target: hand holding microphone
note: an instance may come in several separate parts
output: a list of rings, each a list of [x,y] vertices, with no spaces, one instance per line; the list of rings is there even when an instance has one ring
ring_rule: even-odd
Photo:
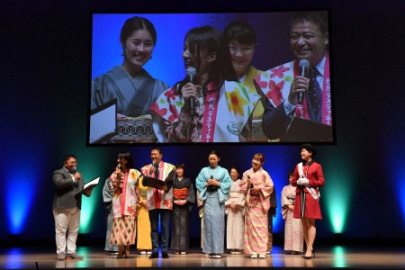
[[[185,100],[187,100],[187,104],[189,108],[190,114],[194,114],[195,112],[195,96],[196,98],[200,89],[200,87],[194,84],[194,79],[197,72],[195,68],[191,66],[186,69],[186,75],[188,82],[188,83],[183,86],[181,90],[182,95]]]
[[[307,91],[308,87],[309,81],[307,77],[309,72],[310,65],[309,61],[305,59],[301,59],[298,64],[300,68],[300,75],[296,77],[293,81],[291,85],[290,91],[288,99],[289,103],[294,105],[297,104],[302,104],[304,99],[305,92]]]
[[[81,178],[81,175],[78,171],[77,173],[77,168],[75,167],[74,166],[73,171],[74,172],[73,176],[76,182]]]

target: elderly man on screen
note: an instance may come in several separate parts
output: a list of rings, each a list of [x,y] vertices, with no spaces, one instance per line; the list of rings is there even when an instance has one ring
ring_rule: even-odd
[[[64,164],[63,168],[54,171],[53,176],[53,180],[55,187],[55,194],[53,204],[53,211],[55,222],[57,257],[58,260],[64,260],[67,256],[73,259],[81,259],[84,258],[76,253],[76,242],[78,234],[80,221],[81,197],[84,194],[89,197],[93,188],[83,189],[84,185],[84,182],[80,173],[76,170],[77,164],[77,158],[73,155],[66,155],[64,159]]]
[[[294,116],[300,118],[332,126],[331,118],[330,81],[328,45],[329,44],[327,16],[326,12],[297,12],[292,17],[290,21],[290,43],[291,49],[296,58],[294,61],[272,68],[264,72],[254,79],[258,91],[263,93],[268,100],[263,117],[263,130],[267,137],[271,139],[275,139],[279,138],[285,134],[290,123]],[[307,74],[302,74],[300,66],[305,65],[303,62],[307,63]],[[301,95],[303,101],[299,102]]]

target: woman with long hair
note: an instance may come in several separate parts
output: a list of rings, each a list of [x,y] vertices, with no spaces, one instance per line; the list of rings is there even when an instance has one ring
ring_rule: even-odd
[[[136,230],[135,220],[137,212],[137,196],[136,184],[141,174],[138,170],[134,169],[131,154],[127,152],[128,153],[119,153],[117,161],[118,165],[113,173],[111,174],[110,179],[113,184],[114,193],[112,201],[113,221],[110,243],[119,246],[119,253],[116,258],[130,257],[130,245],[135,244]]]
[[[219,31],[211,26],[204,26],[191,29],[186,35],[184,44],[183,57],[188,76],[183,80],[164,92],[151,107],[154,129],[159,142],[234,142],[245,141],[250,129],[250,118],[256,102],[259,100],[260,96],[254,93],[249,93],[243,85],[238,82],[232,66],[228,45]]]

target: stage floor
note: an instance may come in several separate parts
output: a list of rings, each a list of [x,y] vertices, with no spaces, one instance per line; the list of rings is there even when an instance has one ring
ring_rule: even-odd
[[[98,248],[92,247],[78,247],[78,254],[84,256],[84,260],[79,260],[67,259],[63,261],[57,261],[54,249],[38,247],[36,248],[2,248],[0,254],[0,269],[73,269],[77,268],[86,269],[126,269],[145,268],[158,269],[169,268],[173,269],[232,268],[238,269],[243,268],[304,268],[326,269],[330,268],[369,269],[405,269],[405,249],[396,247],[392,248],[384,247],[380,248],[374,247],[348,247],[338,246],[318,248],[316,252],[316,258],[308,260],[303,259],[300,255],[295,255],[285,254],[281,247],[274,247],[272,254],[267,256],[266,259],[252,259],[243,255],[238,255],[224,254],[222,259],[213,259],[202,253],[196,249],[185,255],[176,255],[170,252],[170,259],[149,259],[147,255],[141,255],[137,252],[131,254],[131,258],[125,259],[116,259],[112,256]]]

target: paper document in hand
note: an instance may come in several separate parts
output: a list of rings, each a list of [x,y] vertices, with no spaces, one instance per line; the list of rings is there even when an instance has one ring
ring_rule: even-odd
[[[94,186],[98,185],[100,178],[100,176],[96,178],[89,182],[84,185],[83,189],[90,188],[94,187]]]
[[[92,110],[90,118],[90,136],[89,141],[91,144],[96,143],[100,143],[108,139],[113,136],[117,133],[117,119],[116,121],[117,113],[117,100],[115,99],[111,101],[93,110]]]

